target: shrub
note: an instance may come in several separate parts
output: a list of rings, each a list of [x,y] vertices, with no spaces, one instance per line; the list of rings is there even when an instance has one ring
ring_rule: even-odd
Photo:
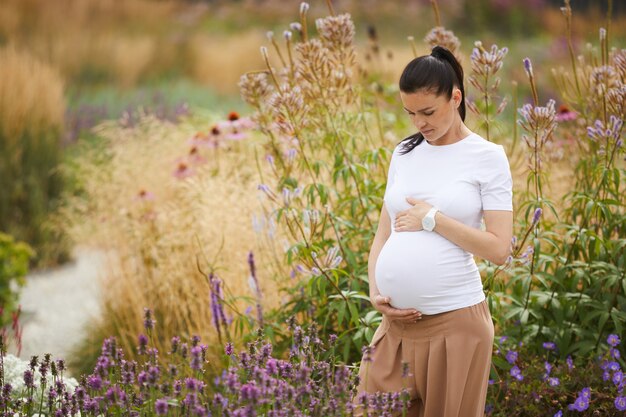
[[[503,336],[498,339],[493,361],[495,366],[489,389],[486,410],[488,416],[507,416],[548,415],[560,416],[569,411],[586,411],[594,415],[613,416],[623,415],[626,405],[624,364],[619,346],[620,342],[618,335],[612,334],[606,340],[607,345],[600,345],[605,352],[591,360],[569,356],[561,361],[557,346],[554,342],[543,342],[541,355],[511,337]]]
[[[623,334],[626,323],[626,280],[626,229],[624,168],[623,117],[626,106],[626,49],[609,49],[606,29],[600,28],[600,50],[590,50],[588,56],[575,56],[570,35],[571,71],[553,71],[564,102],[558,112],[553,99],[541,106],[535,83],[534,69],[528,57],[523,62],[531,85],[533,101],[519,109],[519,119],[527,149],[529,171],[525,190],[521,190],[520,218],[513,243],[513,255],[508,266],[509,280],[495,280],[502,268],[493,268],[486,264],[488,288],[491,292],[494,309],[506,334],[513,334],[540,352],[542,343],[548,341],[556,343],[562,358],[575,352],[591,356],[606,336],[613,333]],[[572,186],[561,201],[550,201],[545,192],[550,166],[546,164],[548,151],[556,136],[570,141],[569,155],[573,164]],[[563,9],[568,27],[572,13],[567,0]]]
[[[25,277],[28,271],[28,261],[34,256],[34,252],[28,245],[23,242],[17,242],[10,236],[0,232],[0,329],[13,319],[12,316],[16,309],[16,305],[18,300],[19,288],[25,285]]]
[[[57,263],[67,257],[67,251],[59,232],[46,224],[47,215],[56,208],[62,187],[62,179],[57,167],[63,158],[60,143],[64,121],[65,102],[63,96],[63,83],[60,77],[54,70],[25,53],[20,53],[10,46],[0,50],[0,229],[33,246],[37,252],[37,262],[41,264]]]

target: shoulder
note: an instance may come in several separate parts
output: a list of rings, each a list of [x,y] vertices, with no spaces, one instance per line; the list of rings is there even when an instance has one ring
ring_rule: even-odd
[[[505,150],[503,146],[499,144],[489,141],[485,139],[481,136],[477,134],[473,134],[472,145],[475,151],[479,153],[481,162],[502,162],[506,161],[508,164],[508,158]]]

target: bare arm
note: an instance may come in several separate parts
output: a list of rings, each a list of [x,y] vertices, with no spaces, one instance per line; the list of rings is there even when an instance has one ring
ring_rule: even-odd
[[[513,217],[511,211],[489,210],[485,210],[483,215],[486,227],[486,231],[479,230],[464,224],[439,212],[435,215],[436,224],[434,231],[471,253],[499,265],[504,264],[511,251],[512,227]]]

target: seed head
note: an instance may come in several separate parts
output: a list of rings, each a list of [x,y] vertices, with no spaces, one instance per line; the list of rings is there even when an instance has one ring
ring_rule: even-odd
[[[441,26],[435,27],[428,33],[424,39],[425,42],[429,44],[431,48],[437,46],[442,46],[448,49],[454,54],[460,46],[460,40],[456,37],[452,31],[447,30]]]

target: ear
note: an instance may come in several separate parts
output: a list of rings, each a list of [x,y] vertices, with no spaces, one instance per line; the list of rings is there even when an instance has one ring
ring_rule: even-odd
[[[462,94],[460,89],[454,86],[452,94],[452,99],[454,103],[455,107],[459,107],[461,103],[462,99]]]

